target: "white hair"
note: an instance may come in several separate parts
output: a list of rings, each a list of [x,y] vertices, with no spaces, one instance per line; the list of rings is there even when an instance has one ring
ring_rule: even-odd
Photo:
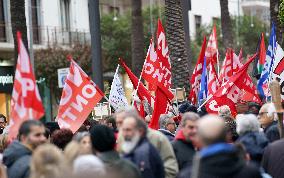
[[[266,105],[267,109],[266,107],[267,112],[267,116],[269,117],[273,117],[274,120],[277,120],[278,117],[277,116],[275,105],[272,103],[267,103]]]
[[[161,114],[159,119],[159,123],[160,129],[166,129],[166,127],[168,124],[170,120],[173,116],[172,114]]]
[[[93,155],[82,155],[75,159],[73,165],[75,175],[96,175],[101,176],[105,174],[105,168],[103,162],[97,157]]]
[[[260,129],[260,124],[256,116],[252,114],[238,114],[236,117],[236,123],[237,127],[236,128],[237,132],[239,135],[243,135],[248,132],[258,132]]]

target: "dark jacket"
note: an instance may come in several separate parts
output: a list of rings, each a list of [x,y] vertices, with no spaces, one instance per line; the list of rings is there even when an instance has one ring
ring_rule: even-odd
[[[10,144],[3,154],[3,162],[5,166],[6,164],[7,169],[7,173],[9,178],[25,178],[29,177],[30,169],[30,163],[32,152],[32,151],[18,141],[14,141],[14,142]]]
[[[141,175],[138,169],[134,164],[129,161],[125,159],[120,158],[119,154],[115,151],[106,151],[108,152],[104,152],[97,155],[105,164],[107,167],[107,169],[116,174],[116,177],[121,178],[123,178],[126,174],[128,178],[141,178]]]
[[[182,170],[178,178],[189,178],[193,176],[193,174],[197,169],[196,163],[200,163],[199,165],[198,178],[261,178],[261,174],[258,168],[255,166],[246,162],[243,158],[241,158],[237,150],[234,146],[229,144],[222,143],[220,144],[212,145],[200,151],[198,155],[199,158],[195,157],[194,165],[190,168]]]
[[[250,156],[251,160],[258,164],[258,166],[261,162],[263,154],[265,148],[269,143],[269,142],[264,133],[260,132],[249,132],[239,137],[237,141],[238,142],[243,144],[247,152]]]
[[[159,129],[159,131],[165,135],[168,139],[169,141],[173,141],[175,137],[176,136],[169,131],[164,129]]]
[[[277,123],[276,121],[274,122],[270,125],[264,129],[264,132],[270,143],[274,142],[275,141],[280,139],[280,137]]]
[[[269,174],[274,178],[283,178],[284,176],[284,148],[284,139],[283,139],[276,141],[267,146],[264,152],[263,156],[262,165],[266,173],[267,172]]]
[[[164,178],[165,176],[164,168],[163,163],[160,157],[158,152],[154,147],[147,139],[148,138],[141,138],[137,145],[133,150],[133,151],[129,153],[124,155],[124,159],[125,158],[129,160],[137,166],[141,173],[143,178]]]
[[[196,151],[195,150],[194,146],[193,146],[192,142],[186,140],[181,130],[177,133],[175,140],[172,143],[173,148],[178,162],[179,170],[183,169],[186,165],[191,164]]]

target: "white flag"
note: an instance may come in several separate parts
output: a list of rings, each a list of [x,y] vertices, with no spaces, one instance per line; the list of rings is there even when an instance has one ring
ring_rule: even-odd
[[[109,101],[110,103],[114,108],[116,110],[120,108],[124,108],[128,106],[128,104],[120,79],[118,74],[119,64],[116,70],[116,73],[115,73],[111,87],[109,98]]]
[[[273,71],[272,76],[272,80],[278,80],[280,84],[281,92],[281,97],[284,102],[284,52],[280,45],[277,43],[276,53],[275,54],[275,58],[272,70]]]

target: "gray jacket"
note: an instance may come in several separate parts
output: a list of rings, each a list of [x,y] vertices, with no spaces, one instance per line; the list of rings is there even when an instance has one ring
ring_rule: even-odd
[[[31,159],[32,151],[30,150],[18,141],[14,141],[14,142],[10,144],[3,154],[3,164],[6,165],[7,169],[7,174],[9,178],[25,178],[29,177],[30,169],[30,163]]]

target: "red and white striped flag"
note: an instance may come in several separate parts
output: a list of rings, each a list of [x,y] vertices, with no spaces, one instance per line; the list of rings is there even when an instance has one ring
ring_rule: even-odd
[[[206,58],[207,62],[208,65],[211,61],[213,65],[214,66],[217,62],[218,49],[217,38],[216,27],[214,24],[212,32],[209,38],[207,46],[205,53]]]
[[[37,120],[44,116],[44,109],[39,93],[35,78],[27,51],[23,43],[20,32],[17,32],[18,48],[18,58],[16,68],[14,84],[12,95],[11,106],[11,110],[9,130],[9,139],[15,139],[17,136],[19,128],[23,121],[31,119],[35,119]]]

